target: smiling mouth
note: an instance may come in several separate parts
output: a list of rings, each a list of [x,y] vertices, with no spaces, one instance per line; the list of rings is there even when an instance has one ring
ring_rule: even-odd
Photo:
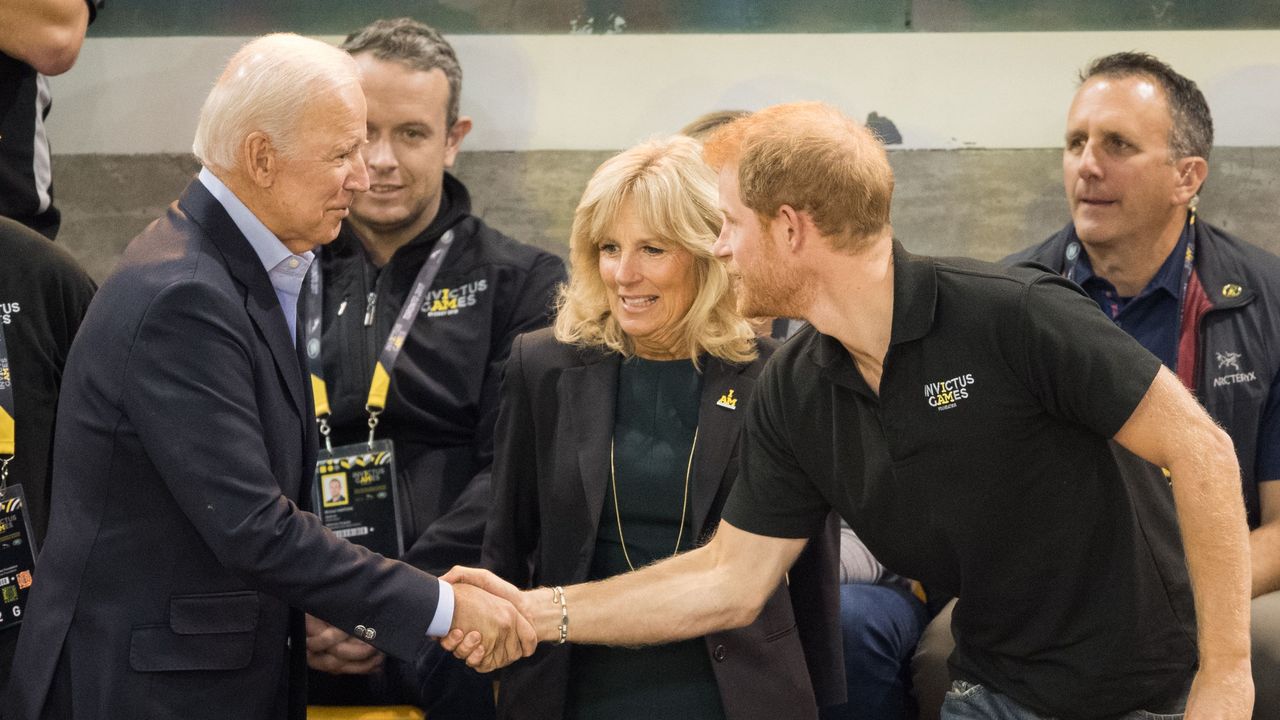
[[[369,193],[391,193],[400,190],[404,186],[383,184],[375,184],[370,186]]]
[[[648,308],[657,302],[658,296],[619,296],[620,302],[623,307],[628,310],[642,310]]]

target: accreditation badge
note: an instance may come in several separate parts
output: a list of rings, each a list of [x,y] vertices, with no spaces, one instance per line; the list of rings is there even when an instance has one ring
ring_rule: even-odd
[[[18,626],[25,610],[27,598],[32,585],[36,551],[23,490],[21,484],[8,484],[0,493],[0,631]]]
[[[398,558],[403,552],[403,538],[400,517],[393,443],[388,439],[336,447],[331,450],[321,449],[316,466],[314,505],[323,524],[339,536],[389,558]]]

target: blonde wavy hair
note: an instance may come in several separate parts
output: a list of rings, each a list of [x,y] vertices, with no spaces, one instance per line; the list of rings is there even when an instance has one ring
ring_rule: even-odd
[[[690,308],[671,331],[677,347],[696,363],[702,352],[735,363],[749,362],[757,356],[753,333],[744,319],[737,314],[731,280],[723,263],[713,256],[712,247],[719,233],[723,218],[717,206],[716,176],[701,158],[701,145],[689,137],[673,136],[646,141],[609,159],[598,168],[589,181],[574,215],[570,244],[570,278],[558,296],[555,335],[559,341],[585,347],[604,347],[631,358],[635,347],[609,309],[608,292],[599,270],[599,247],[607,239],[623,207],[629,202],[648,230],[661,242],[687,250],[693,256],[696,292]]]

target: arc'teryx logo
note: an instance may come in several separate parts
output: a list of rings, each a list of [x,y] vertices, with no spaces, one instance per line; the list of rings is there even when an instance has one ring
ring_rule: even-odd
[[[1257,380],[1255,371],[1244,371],[1240,364],[1242,353],[1230,351],[1216,351],[1215,356],[1219,370],[1227,369],[1234,370],[1213,379],[1212,386],[1216,388],[1234,384],[1250,382]]]
[[[974,378],[971,372],[945,380],[928,383],[924,386],[924,393],[930,406],[940,411],[953,409],[959,401],[970,397],[968,388],[974,384]]]

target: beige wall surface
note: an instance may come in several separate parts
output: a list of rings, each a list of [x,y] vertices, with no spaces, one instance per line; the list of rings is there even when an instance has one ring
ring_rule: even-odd
[[[893,216],[896,235],[914,252],[939,255],[969,255],[993,261],[1042,238],[1065,224],[1067,213],[1061,182],[1060,150],[894,150],[889,155],[897,177]],[[173,201],[194,175],[198,166],[189,155],[76,155],[55,157],[58,203],[65,215],[60,239],[99,281],[110,272],[125,244]],[[612,153],[607,151],[535,151],[527,152],[466,152],[459,158],[458,175],[470,188],[475,213],[510,236],[565,255],[573,209],[592,170]],[[1280,208],[1280,148],[1220,148],[1213,153],[1210,176],[1200,206],[1202,218],[1280,254],[1277,219]]]

